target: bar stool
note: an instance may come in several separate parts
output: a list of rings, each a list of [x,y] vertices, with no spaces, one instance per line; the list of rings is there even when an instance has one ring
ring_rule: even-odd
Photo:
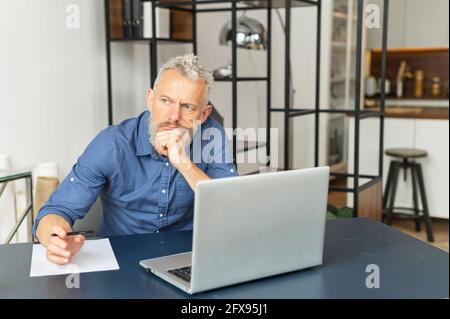
[[[382,204],[383,210],[383,222],[390,225],[393,217],[405,219],[414,219],[416,232],[421,230],[421,220],[425,224],[428,241],[433,242],[434,240],[431,221],[429,214],[428,206],[421,164],[416,162],[416,159],[427,157],[427,151],[418,149],[400,148],[394,148],[385,150],[385,154],[392,157],[401,160],[391,160]],[[404,180],[407,181],[407,172],[409,168],[411,172],[413,193],[413,208],[405,207],[394,207],[398,180],[402,168]],[[419,189],[422,206],[422,210],[419,209],[417,187]],[[413,211],[414,215],[400,212]]]

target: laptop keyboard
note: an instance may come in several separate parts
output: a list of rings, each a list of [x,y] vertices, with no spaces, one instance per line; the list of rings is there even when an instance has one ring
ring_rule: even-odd
[[[168,270],[168,272],[188,282],[190,282],[191,278],[191,266],[185,266],[187,267],[178,268],[176,269]]]

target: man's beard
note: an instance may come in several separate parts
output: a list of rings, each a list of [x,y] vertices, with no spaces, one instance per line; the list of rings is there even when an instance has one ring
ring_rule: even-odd
[[[155,144],[157,132],[158,132],[159,128],[163,127],[167,125],[172,125],[174,124],[168,121],[158,124],[154,123],[151,118],[150,118],[148,122],[148,136],[149,142],[156,150]],[[182,129],[188,132],[189,134],[189,141],[188,145],[190,144],[193,139],[194,133],[194,128],[185,128],[177,125],[177,128]]]

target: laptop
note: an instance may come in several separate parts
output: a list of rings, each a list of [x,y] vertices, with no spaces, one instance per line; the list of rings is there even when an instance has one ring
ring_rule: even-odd
[[[314,168],[208,180],[199,182],[195,193],[194,208],[192,252],[188,252],[139,261],[142,267],[182,290],[191,294],[320,265],[322,264],[329,176],[329,167]]]

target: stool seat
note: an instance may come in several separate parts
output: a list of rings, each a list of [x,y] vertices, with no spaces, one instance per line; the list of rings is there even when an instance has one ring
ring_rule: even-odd
[[[427,155],[427,151],[425,150],[420,149],[404,148],[391,148],[385,150],[385,154],[392,157],[403,158],[419,158],[426,157]]]

